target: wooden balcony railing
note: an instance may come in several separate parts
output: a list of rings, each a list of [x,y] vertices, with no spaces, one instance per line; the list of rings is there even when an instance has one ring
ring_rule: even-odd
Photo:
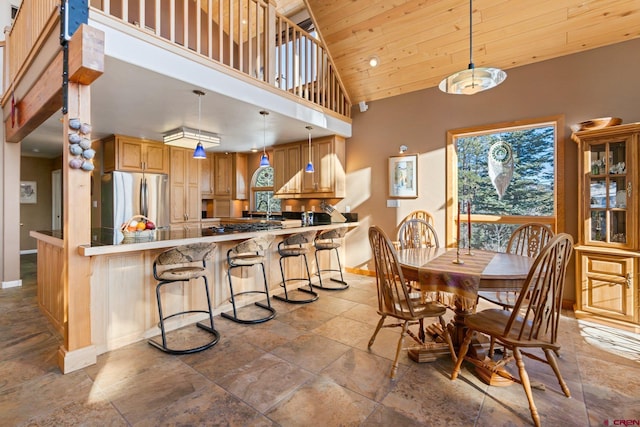
[[[156,35],[251,77],[279,88],[342,116],[350,117],[351,103],[330,57],[319,39],[310,34],[286,18],[277,14],[273,3],[268,0],[90,0],[91,7],[140,29]],[[37,54],[41,45],[58,23],[58,6],[61,0],[39,0],[35,1],[23,1],[6,41],[4,52],[5,80],[4,88],[9,88],[30,65]]]
[[[277,15],[276,22],[275,54],[276,58],[275,65],[276,85],[281,89],[290,91],[300,97],[327,108],[339,114],[349,117],[351,105],[331,59],[321,42],[316,38],[285,17]]]
[[[328,53],[320,41],[286,18],[278,15],[272,2],[265,0],[90,0],[91,7],[172,42],[243,73],[254,79],[260,80],[343,116],[350,117],[351,104]]]
[[[61,0],[40,0],[36,1],[23,1],[17,14],[10,32],[6,36],[6,45],[4,51],[5,82],[3,86],[8,89],[17,78],[24,72],[36,55],[40,45],[52,29],[59,14],[58,6]]]

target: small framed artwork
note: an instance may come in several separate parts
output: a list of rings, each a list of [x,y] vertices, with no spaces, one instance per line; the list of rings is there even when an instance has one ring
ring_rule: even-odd
[[[20,186],[20,204],[37,204],[37,183],[34,181],[21,181]]]
[[[418,198],[418,166],[417,162],[418,158],[418,154],[410,154],[412,155],[393,156],[389,158],[389,196],[392,198]]]

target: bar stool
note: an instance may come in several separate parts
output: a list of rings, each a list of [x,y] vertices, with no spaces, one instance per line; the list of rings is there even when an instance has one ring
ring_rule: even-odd
[[[163,252],[156,257],[153,264],[153,274],[155,279],[159,281],[156,287],[156,293],[159,317],[158,325],[161,331],[162,343],[149,339],[149,344],[167,353],[174,354],[188,354],[198,352],[212,347],[219,341],[220,335],[214,328],[214,324],[207,277],[206,262],[212,259],[212,254],[216,247],[215,243],[198,243],[176,247]],[[168,284],[176,282],[185,282],[190,285],[192,279],[197,279],[202,278],[204,282],[205,293],[207,301],[207,310],[186,310],[165,316],[163,312],[161,294],[162,287]],[[177,349],[168,347],[165,321],[171,318],[190,313],[204,313],[208,314],[208,319],[195,323],[198,327],[210,333],[213,338],[206,343],[196,347],[185,349]]]
[[[243,241],[227,251],[227,261],[228,265],[227,274],[231,295],[230,299],[233,309],[233,314],[222,312],[221,316],[239,323],[248,324],[253,324],[262,323],[274,318],[276,315],[276,311],[271,305],[270,301],[268,283],[264,263],[265,254],[274,239],[273,235],[269,234]],[[264,283],[264,290],[250,290],[234,293],[231,271],[235,268],[251,267],[257,265],[261,266]],[[264,294],[266,298],[266,304],[259,302],[253,303],[265,312],[265,316],[249,319],[243,319],[238,316],[238,308],[236,305],[236,297],[248,294]]]
[[[338,249],[341,245],[341,241],[337,240],[343,238],[346,233],[347,227],[341,227],[335,229],[327,230],[320,233],[316,236],[314,243],[315,249],[315,256],[317,268],[317,273],[319,277],[319,284],[315,284],[317,288],[328,290],[345,290],[349,285],[344,281]],[[327,268],[325,269],[321,269],[318,257],[318,252],[326,250],[334,250],[335,252],[338,264],[338,269]],[[330,280],[340,284],[335,286],[328,286],[323,283],[322,278],[322,272],[340,272],[340,280],[332,277]]]
[[[284,297],[280,295],[273,295],[276,299],[290,303],[299,304],[309,303],[318,300],[318,295],[313,289],[307,258],[309,251],[309,246],[313,241],[316,231],[308,231],[291,235],[283,240],[278,245],[278,252],[280,256],[279,262],[282,279],[281,285],[284,289]],[[286,259],[295,257],[302,257],[303,259],[307,274],[307,278],[285,278],[284,268],[283,264]],[[305,281],[308,285],[303,285],[297,290],[310,294],[309,298],[301,299],[290,297],[286,284],[293,281]],[[302,286],[309,286],[307,289]]]

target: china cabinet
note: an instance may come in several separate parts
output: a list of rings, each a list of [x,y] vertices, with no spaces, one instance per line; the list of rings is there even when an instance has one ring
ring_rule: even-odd
[[[640,225],[638,219],[640,181],[638,167],[640,160],[640,122],[591,130],[580,131],[573,134],[573,139],[578,143],[580,159],[579,166],[579,200],[578,211],[579,237],[576,247],[576,291],[577,301],[576,314],[580,317],[590,317],[637,329],[639,320],[638,285],[638,271],[640,255]]]
[[[133,172],[164,173],[168,173],[169,169],[169,158],[168,149],[164,144],[160,142],[119,135],[114,135],[103,140],[104,166],[104,172],[110,172],[115,170]]]

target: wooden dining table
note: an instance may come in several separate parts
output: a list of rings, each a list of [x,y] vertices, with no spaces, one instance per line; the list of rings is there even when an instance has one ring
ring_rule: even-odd
[[[448,328],[454,346],[456,350],[462,342],[465,334],[464,317],[476,310],[478,290],[515,291],[520,290],[534,262],[534,258],[518,255],[480,250],[462,250],[442,248],[414,248],[397,250],[398,260],[405,279],[417,283],[422,293],[433,297],[451,308],[455,312],[454,317]],[[431,360],[428,355],[430,349],[426,348],[409,350],[411,358],[419,362]],[[470,353],[475,353],[475,346],[471,346]]]

